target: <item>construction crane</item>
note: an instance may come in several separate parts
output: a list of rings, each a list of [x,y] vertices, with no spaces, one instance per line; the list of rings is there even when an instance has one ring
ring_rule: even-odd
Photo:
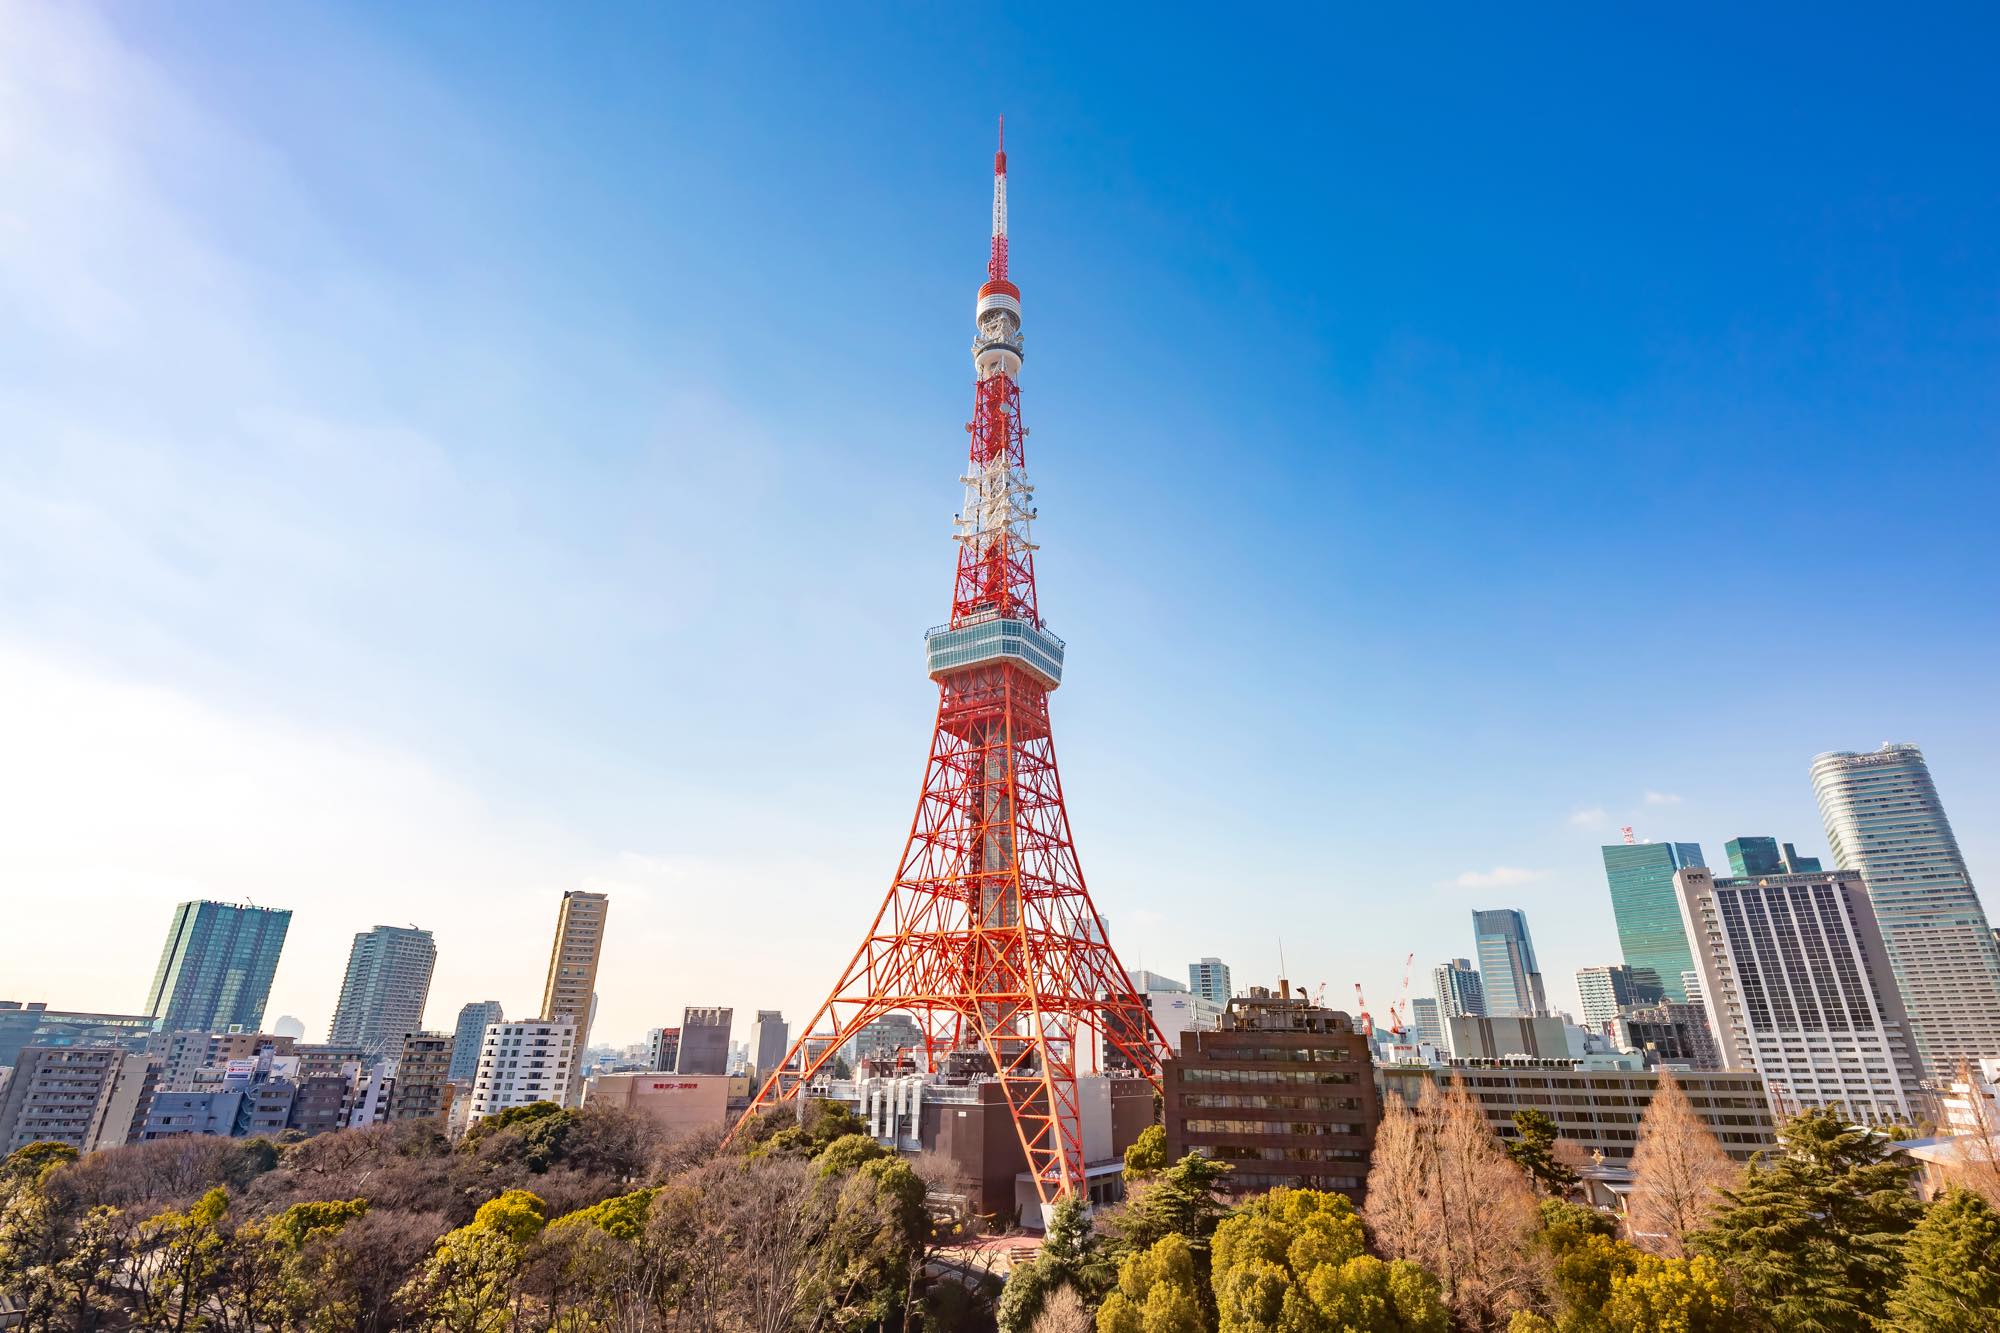
[[[1372,1038],[1374,1031],[1373,1019],[1368,1010],[1361,983],[1356,982],[1354,988],[1357,1004],[1357,1016],[1361,1021],[1363,1029],[1363,1035]]]
[[[1624,845],[1634,845],[1636,841],[1633,826],[1622,826],[1621,831]]]
[[[1402,1038],[1406,1031],[1410,997],[1410,992],[1414,955],[1413,951],[1407,954],[1399,998],[1391,1005],[1389,1010],[1392,1021],[1391,1033],[1398,1039]]]

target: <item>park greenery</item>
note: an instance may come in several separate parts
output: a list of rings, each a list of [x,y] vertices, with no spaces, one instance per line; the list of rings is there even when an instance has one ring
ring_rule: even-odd
[[[1642,1126],[1627,1217],[1583,1205],[1578,1161],[1545,1115],[1524,1111],[1503,1145],[1463,1086],[1429,1089],[1414,1108],[1389,1099],[1361,1209],[1340,1194],[1300,1188],[1232,1197],[1227,1165],[1196,1154],[1170,1161],[1162,1132],[1150,1129],[1126,1154],[1127,1202],[1092,1215],[1073,1201],[1056,1205],[1039,1251],[1005,1273],[961,1207],[966,1185],[941,1158],[903,1158],[877,1145],[851,1113],[827,1102],[763,1117],[726,1145],[719,1134],[669,1141],[639,1116],[541,1103],[484,1120],[456,1144],[425,1122],[387,1125],[287,1143],[182,1137],[79,1157],[59,1144],[32,1144],[0,1162],[0,1304],[26,1333],[102,1330],[516,1333],[1000,1330],[1007,1333],[1955,1333],[2000,1328],[2000,1211],[1976,1178],[1922,1201],[1912,1187],[1916,1168],[1882,1135],[1815,1111],[1786,1122],[1777,1148],[1745,1166],[1729,1161],[1669,1079]]]

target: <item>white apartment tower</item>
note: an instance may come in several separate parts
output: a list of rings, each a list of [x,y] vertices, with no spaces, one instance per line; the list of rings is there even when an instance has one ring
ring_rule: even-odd
[[[1886,744],[1875,753],[1824,753],[1813,760],[1811,774],[1834,864],[1859,873],[1865,881],[1909,1017],[1925,1072],[1936,1081],[1953,1077],[1960,1062],[2000,1055],[2000,952],[1920,750],[1909,744]]]
[[[512,1107],[543,1101],[561,1102],[572,1084],[578,1033],[575,1020],[565,1019],[490,1023],[485,1027],[470,1099],[469,1123]]]
[[[1673,884],[1696,963],[1709,1025],[1725,1067],[1756,1070],[1766,1081],[1774,1112],[1783,1116],[1814,1107],[1836,1107],[1860,1123],[1911,1122],[1917,1082],[1915,1050],[1868,894],[1859,875],[1849,870],[1717,879],[1705,868],[1676,871]]]

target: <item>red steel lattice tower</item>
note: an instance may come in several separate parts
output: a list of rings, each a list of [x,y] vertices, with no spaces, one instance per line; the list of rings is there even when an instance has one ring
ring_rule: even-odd
[[[1156,1082],[1166,1043],[1119,962],[1088,894],[1073,843],[1051,738],[1048,697],[1060,682],[1065,647],[1039,615],[1030,527],[1035,514],[1026,477],[1018,382],[1022,361],[1019,290],[1009,278],[1004,136],[995,155],[991,254],[976,306],[976,387],[950,619],[925,635],[929,674],[941,688],[935,728],[915,816],[894,881],[866,936],[829,997],[753,1101],[745,1117],[798,1093],[857,1031],[887,1013],[908,1013],[924,1034],[914,1057],[930,1073],[950,1055],[971,1056],[1001,1085],[1042,1203],[1081,1190],[1085,1176],[1077,1072],[1095,1062],[1099,1040]]]

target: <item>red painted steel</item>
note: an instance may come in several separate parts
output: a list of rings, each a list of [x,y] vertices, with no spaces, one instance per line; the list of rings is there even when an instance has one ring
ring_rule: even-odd
[[[1012,661],[998,658],[948,672],[940,681],[940,699],[920,796],[896,877],[858,950],[777,1071],[766,1077],[744,1118],[797,1094],[865,1024],[890,1013],[909,1013],[926,1035],[914,1058],[931,1073],[953,1052],[982,1054],[1005,1093],[1039,1197],[1045,1203],[1083,1189],[1084,1169],[1077,1076],[1082,1062],[1095,1063],[1098,1037],[1156,1083],[1167,1045],[1108,941],[1086,887],[1073,841],[1051,737],[1047,686]],[[952,628],[996,616],[1024,620],[1041,629],[1032,549],[1012,523],[961,541],[949,622]],[[968,459],[972,477],[1025,466],[1018,384],[1003,370],[989,373],[977,383]],[[1017,293],[1006,275],[1005,234],[998,224],[985,292]],[[1004,186],[1005,157],[996,153],[996,198]]]

